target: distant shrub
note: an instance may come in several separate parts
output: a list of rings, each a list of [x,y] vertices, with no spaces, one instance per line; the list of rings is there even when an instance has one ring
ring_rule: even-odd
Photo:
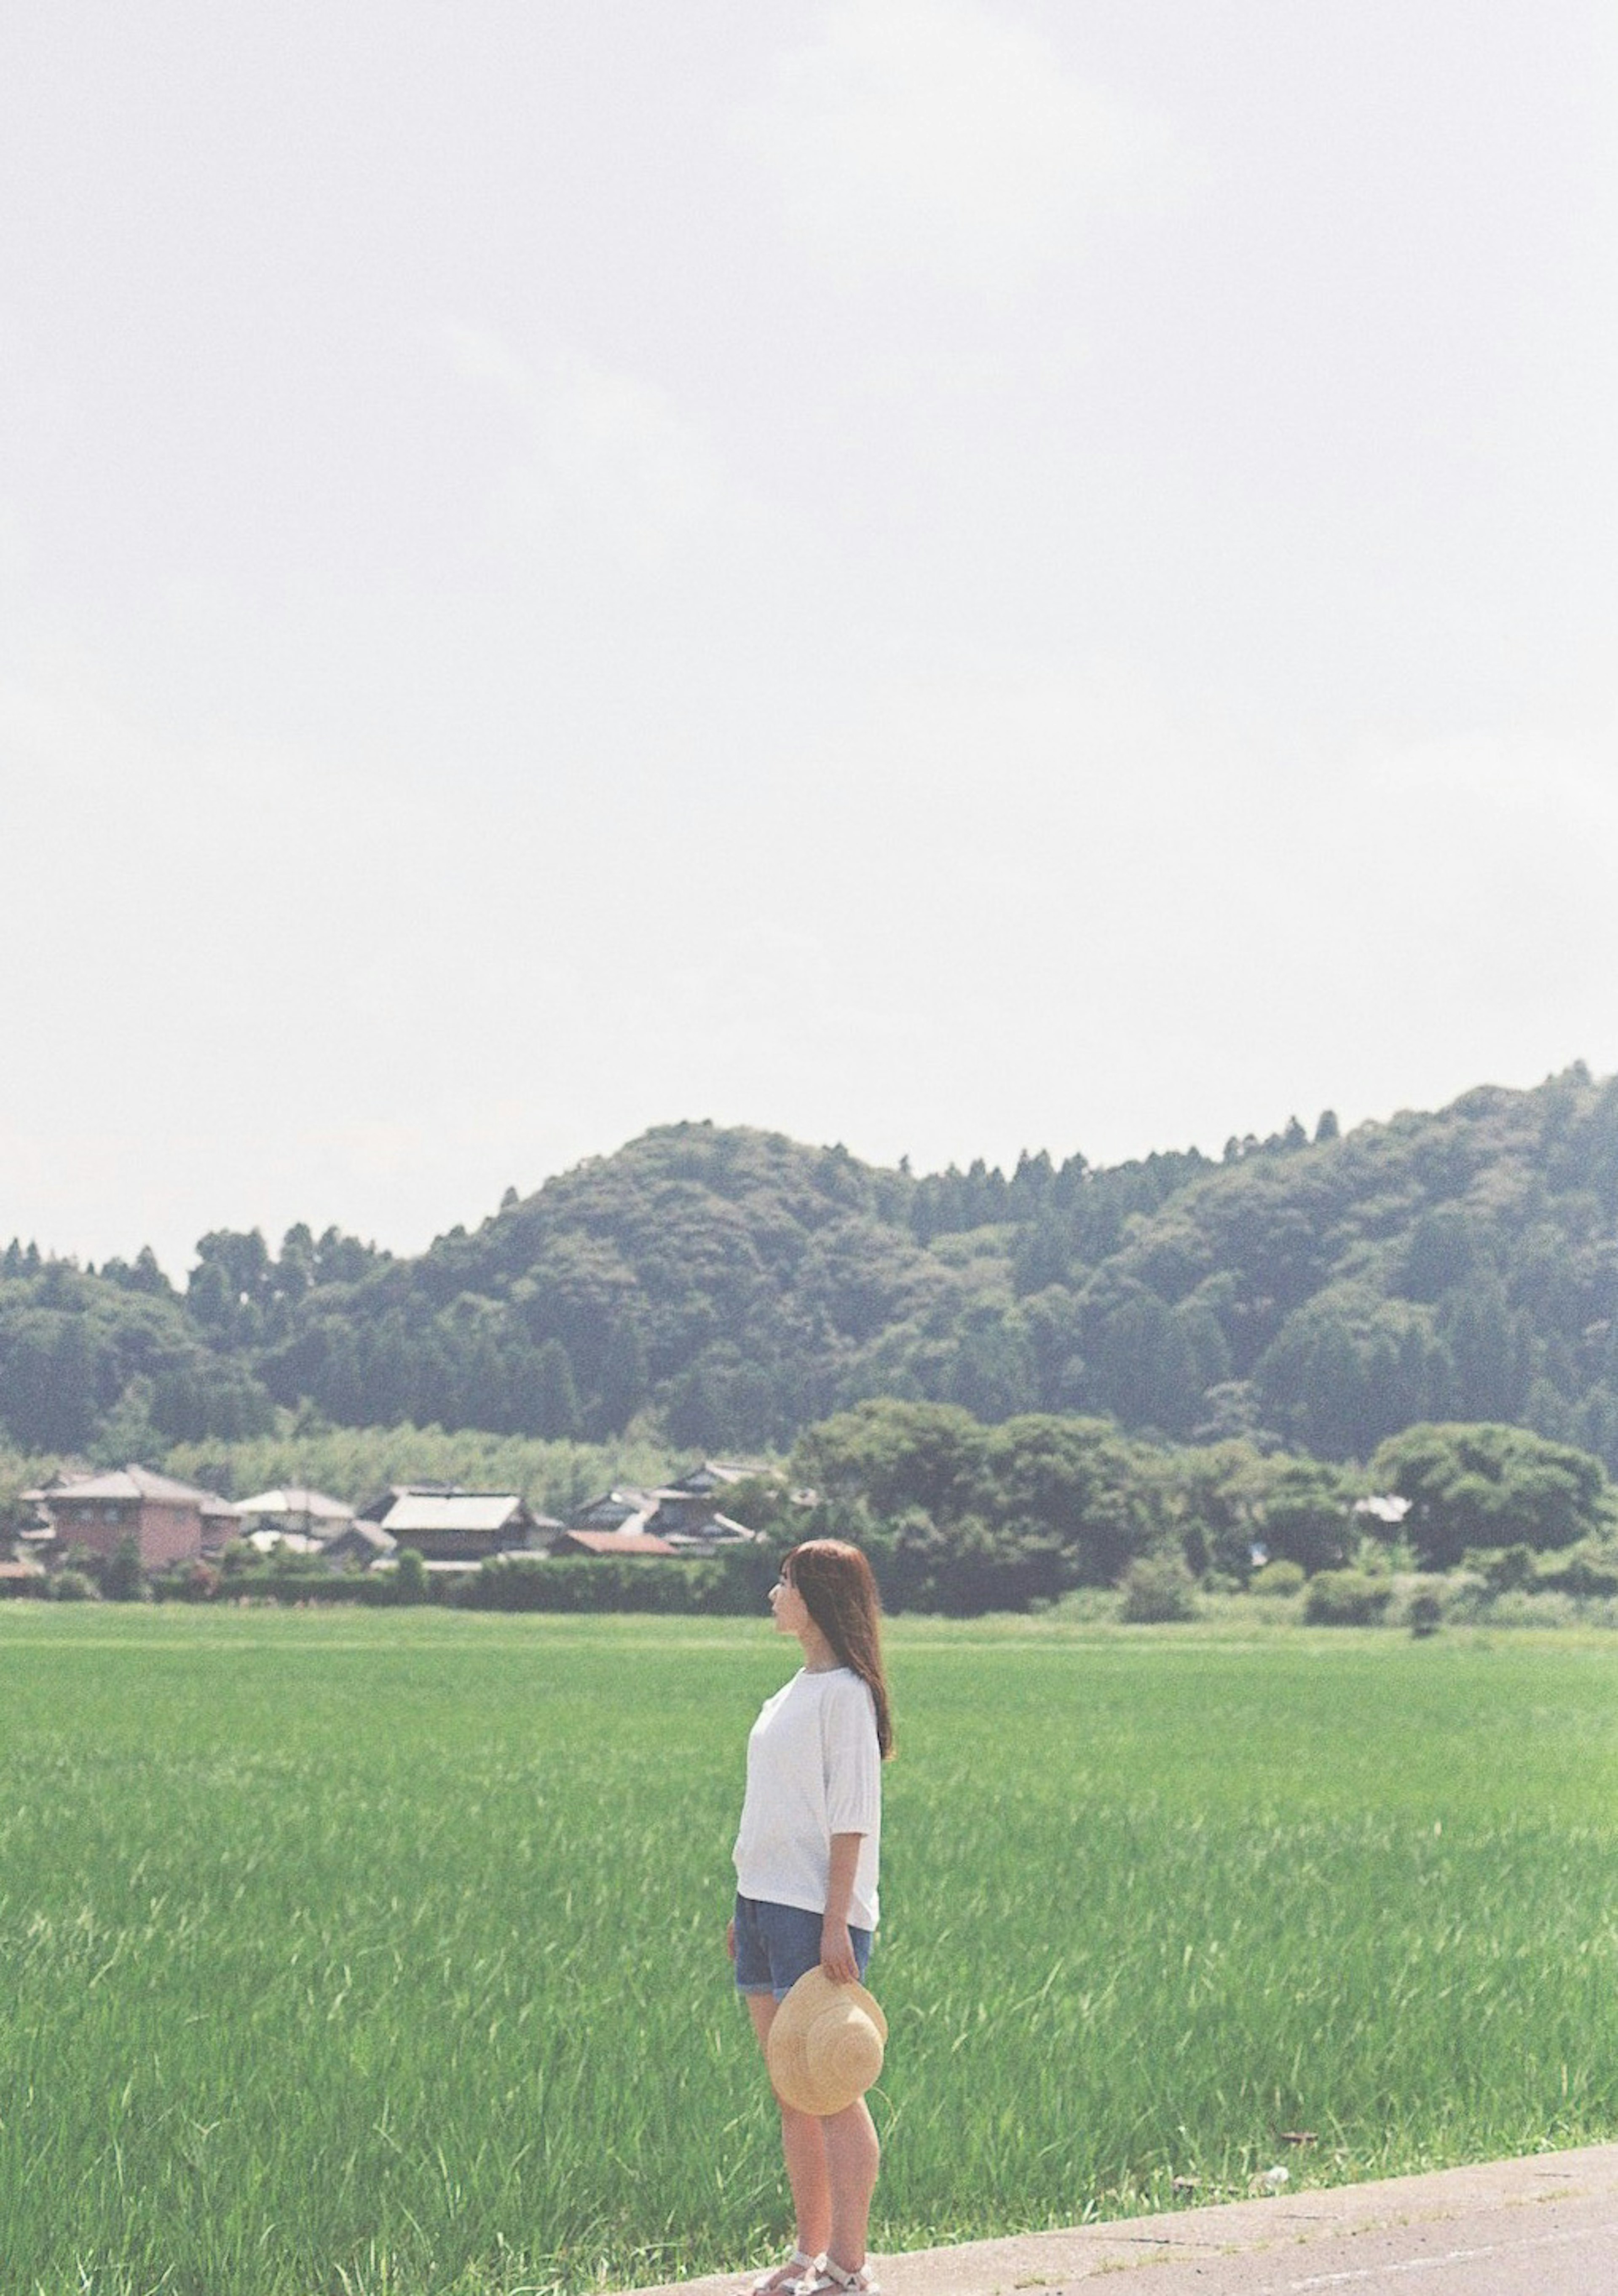
[[[462,1607],[520,1611],[609,1612],[646,1611],[692,1615],[748,1615],[760,1611],[776,1567],[774,1552],[750,1546],[723,1555],[691,1560],[601,1556],[509,1554],[492,1557],[457,1587],[451,1599]]]
[[[1378,1623],[1393,1599],[1394,1590],[1390,1581],[1377,1578],[1359,1570],[1320,1571],[1309,1582],[1303,1616],[1310,1623],[1335,1626],[1361,1626]]]
[[[1533,1550],[1523,1542],[1506,1546],[1467,1550],[1464,1566],[1480,1575],[1491,1594],[1524,1590],[1534,1586],[1536,1576],[1536,1556]]]
[[[1295,1595],[1304,1587],[1306,1575],[1301,1564],[1288,1558],[1281,1558],[1267,1563],[1254,1574],[1248,1583],[1248,1591],[1254,1595],[1288,1597]]]
[[[1482,1609],[1482,1621],[1496,1627],[1559,1628],[1573,1623],[1578,1616],[1577,1605],[1570,1596],[1560,1593],[1510,1590],[1494,1598]]]
[[[95,1601],[101,1599],[100,1591],[87,1573],[72,1568],[63,1568],[49,1580],[49,1599],[61,1602]]]
[[[107,1600],[116,1602],[136,1602],[145,1598],[148,1591],[138,1545],[134,1537],[126,1535],[103,1567],[101,1578],[102,1593]]]
[[[275,1602],[284,1605],[353,1603],[375,1607],[391,1607],[398,1602],[393,1573],[340,1573],[298,1558],[283,1567],[270,1566],[221,1574],[207,1564],[190,1564],[152,1582],[159,1599]]]
[[[1610,1548],[1587,1541],[1554,1557],[1542,1558],[1534,1581],[1539,1589],[1566,1594],[1582,1600],[1609,1598],[1618,1594],[1618,1555]]]
[[[421,1603],[429,1600],[430,1593],[429,1578],[422,1554],[413,1546],[404,1546],[397,1553],[394,1583],[397,1601],[403,1604]]]
[[[290,1568],[237,1578],[227,1583],[226,1593],[267,1596],[284,1604],[304,1603],[324,1605],[351,1603],[375,1607],[394,1606],[399,1600],[393,1572],[353,1574],[334,1571],[317,1564],[314,1567]],[[429,1593],[433,1599],[442,1599],[437,1585],[429,1579]]]
[[[1411,1595],[1406,1615],[1410,1632],[1417,1638],[1428,1638],[1438,1632],[1443,1621],[1443,1599],[1441,1592],[1434,1587],[1427,1586],[1420,1588]]]
[[[1142,1556],[1130,1565],[1120,1583],[1122,1600],[1120,1615],[1125,1623],[1172,1623],[1195,1619],[1198,1609],[1196,1583],[1182,1559],[1176,1554],[1162,1554]]]

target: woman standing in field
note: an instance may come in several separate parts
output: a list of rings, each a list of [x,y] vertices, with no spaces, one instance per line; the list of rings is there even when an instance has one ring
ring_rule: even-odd
[[[880,1645],[878,1595],[870,1565],[858,1549],[840,1540],[816,1539],[790,1550],[770,1598],[776,1631],[799,1640],[804,1666],[763,1708],[748,1738],[745,1803],[734,1853],[739,1892],[726,1941],[761,2048],[765,2046],[780,2004],[797,1980],[817,1966],[835,1985],[854,1984],[863,1976],[877,1922],[881,1765],[894,1745]],[[865,2268],[867,2218],[879,2161],[878,2139],[863,2096],[824,2117],[798,2110],[779,2096],[785,2161],[796,2213],[796,2250],[788,2261],[754,2284],[756,2296],[880,2296]]]

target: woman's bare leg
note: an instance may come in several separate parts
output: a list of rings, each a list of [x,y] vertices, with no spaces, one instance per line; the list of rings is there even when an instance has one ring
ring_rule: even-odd
[[[862,2097],[840,2112],[821,2120],[830,2200],[830,2223],[824,2246],[829,2259],[846,2271],[860,2270],[865,2261],[869,2210],[880,2161],[879,2141],[867,2105]]]
[[[784,2158],[796,2214],[796,2244],[804,2253],[815,2258],[825,2252],[833,2218],[832,2187],[828,2170],[829,2145],[822,2133],[829,2124],[788,2105],[778,2095]],[[770,1995],[745,1995],[760,2047],[764,2049],[778,2005]],[[783,2271],[782,2280],[797,2276]]]

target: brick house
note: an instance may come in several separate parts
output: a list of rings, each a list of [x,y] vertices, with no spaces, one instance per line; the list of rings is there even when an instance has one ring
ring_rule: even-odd
[[[97,1474],[60,1479],[28,1495],[49,1517],[59,1556],[75,1548],[110,1558],[127,1538],[135,1540],[143,1569],[149,1570],[201,1557],[205,1546],[236,1528],[237,1520],[230,1504],[216,1495],[136,1464]]]

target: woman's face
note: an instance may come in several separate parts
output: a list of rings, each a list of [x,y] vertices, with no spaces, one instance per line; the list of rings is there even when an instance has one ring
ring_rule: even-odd
[[[804,1629],[811,1621],[807,1605],[788,1575],[784,1572],[770,1591],[769,1600],[775,1626],[779,1632],[801,1636]]]

